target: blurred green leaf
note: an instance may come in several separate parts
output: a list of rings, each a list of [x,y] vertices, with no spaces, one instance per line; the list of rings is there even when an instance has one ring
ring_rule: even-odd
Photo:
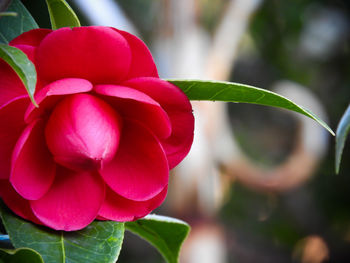
[[[13,12],[17,13],[17,16],[2,16],[0,19],[0,43],[9,43],[13,39],[24,32],[28,31],[32,29],[38,28],[38,26],[34,19],[21,2],[20,0],[13,0],[6,11],[9,12]]]
[[[80,22],[77,16],[73,10],[68,4],[66,1],[62,0],[46,0],[50,17],[52,28],[53,29],[55,30],[59,28],[66,27],[78,27],[80,26]]]
[[[156,247],[168,263],[174,263],[178,262],[178,258],[181,246],[188,234],[190,230],[190,226],[186,223],[180,220],[168,217],[155,215],[149,215],[144,218],[140,219],[136,221],[130,222],[125,223],[126,229],[136,234],[150,243],[155,247]]]
[[[44,262],[40,254],[34,250],[29,248],[21,248],[17,249],[0,249],[0,262],[9,263],[26,263],[24,262],[33,263],[44,263]]]
[[[316,121],[333,135],[335,134],[330,127],[323,121],[310,111],[282,96],[267,90],[262,89],[247,85],[237,83],[217,81],[191,80],[167,80],[183,90],[190,100],[200,100],[219,101],[249,103],[282,108],[300,113]]]
[[[38,107],[34,99],[34,96],[37,78],[35,67],[31,61],[28,58],[25,53],[18,49],[14,47],[4,44],[0,44],[0,57],[9,64],[21,79],[26,89],[33,104]]]
[[[344,113],[338,125],[336,132],[336,137],[335,158],[335,168],[337,175],[339,172],[342,154],[346,139],[350,129],[350,104],[347,109]]]
[[[119,255],[124,235],[124,223],[108,221],[95,221],[85,228],[81,230],[72,232],[58,231],[34,224],[22,219],[15,215],[2,203],[0,211],[3,223],[11,241],[15,248],[28,247],[35,250],[40,253],[45,263],[59,263],[63,262],[68,263],[78,262],[89,263],[114,263],[117,259]]]

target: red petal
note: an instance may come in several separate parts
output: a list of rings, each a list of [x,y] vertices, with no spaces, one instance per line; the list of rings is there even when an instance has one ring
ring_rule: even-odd
[[[160,104],[166,111],[170,110],[183,111],[192,111],[192,107],[186,95],[179,88],[172,84],[166,81],[162,80],[158,78],[146,77],[139,77],[141,78],[136,78],[123,82],[123,85],[136,89],[148,95]]]
[[[64,78],[73,77],[87,79],[95,84],[98,83],[116,83],[125,78],[129,70],[131,61],[131,55],[129,46],[126,40],[116,31],[106,27],[76,27],[72,29],[68,28],[62,28],[55,31],[45,37],[39,46],[36,53],[37,70],[40,76],[48,81],[52,81]]]
[[[145,216],[160,205],[164,200],[166,196],[168,187],[166,186],[159,194],[152,198],[148,200],[144,201],[135,201],[124,198],[114,192],[109,188],[107,188],[105,201],[103,203],[99,212],[100,219],[105,220],[112,220],[122,222],[128,221],[132,221]]]
[[[50,150],[54,157],[55,161],[68,168],[76,170],[86,170],[99,168],[106,162],[110,161],[114,156],[118,146],[121,128],[121,120],[118,114],[105,102],[98,98],[88,94],[76,94],[66,98],[57,105],[51,115],[47,123],[45,134],[47,143]]]
[[[105,196],[105,185],[98,174],[91,172],[83,172],[79,173],[60,167],[59,167],[53,184],[48,193],[38,200],[31,201],[31,206],[34,213],[44,224],[54,229],[59,230],[72,231],[81,229],[85,227],[93,221],[97,215]]]
[[[54,179],[56,166],[51,155],[46,146],[44,135],[44,125],[43,121],[37,120],[26,127],[19,139],[13,151],[12,160],[12,167],[10,181],[19,194],[26,199],[33,200],[41,198],[49,189]]]
[[[28,96],[22,96],[15,99],[0,107],[0,123],[2,123],[0,126],[0,179],[8,179],[10,175],[11,163],[11,158],[12,152],[17,140],[25,126],[24,119],[23,121],[24,112],[29,102]]]
[[[36,217],[33,213],[31,208],[30,205],[29,201],[23,198],[15,191],[10,183],[6,180],[0,180],[0,195],[3,200],[5,203],[14,213],[23,218],[31,221],[38,224],[42,224]]]
[[[140,123],[133,120],[126,120],[124,124],[122,136],[118,150],[114,159],[104,167],[100,172],[105,181],[115,192],[124,197],[136,201],[145,201],[155,196],[161,192],[168,183],[168,178],[169,174],[167,161],[161,145],[154,135],[145,127]]]
[[[186,156],[190,149],[193,141],[194,119],[192,112],[192,107],[186,95],[176,86],[168,82],[155,78],[135,78],[123,83],[123,85],[133,88],[145,93],[159,103],[164,110],[168,113],[172,126],[172,133],[170,137],[162,141],[162,144],[167,155],[170,169],[176,166]]]
[[[0,100],[0,107],[5,104],[11,100],[24,95],[27,95],[27,92],[22,82],[15,72],[13,70],[6,62],[1,59],[0,60],[0,95],[1,93]]]
[[[23,45],[38,46],[43,39],[50,33],[53,31],[50,29],[32,29],[34,30],[27,31],[10,41],[9,45],[13,46],[16,45]]]
[[[168,138],[162,141],[162,145],[166,153],[169,164],[169,168],[171,169],[180,163],[186,156],[190,150],[192,145],[193,139],[194,121],[194,117],[192,112],[178,112],[172,111],[167,113],[171,121],[173,129],[172,135]]]
[[[92,84],[88,81],[83,79],[71,78],[66,78],[68,79],[63,79],[53,82],[46,86],[42,89],[36,92],[35,99],[40,106],[41,107],[37,108],[32,104],[30,104],[25,114],[25,122],[29,123],[43,114],[47,111],[51,110],[62,98],[62,95],[74,94],[88,92],[93,88]]]
[[[137,77],[158,77],[157,69],[150,51],[149,50],[142,40],[131,34],[122,30],[114,29],[118,32],[127,40],[130,47],[132,56],[130,69],[126,79]]]
[[[94,88],[97,93],[104,95],[111,96],[105,98],[122,116],[128,118],[137,120],[141,122],[146,126],[152,130],[159,138],[166,138],[170,136],[171,132],[171,124],[168,116],[166,112],[161,108],[159,104],[147,95],[134,89],[122,86],[112,85],[98,85]]]

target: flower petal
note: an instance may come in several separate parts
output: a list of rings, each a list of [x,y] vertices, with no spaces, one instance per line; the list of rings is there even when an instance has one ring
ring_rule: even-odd
[[[50,33],[53,31],[50,29],[45,29],[41,28],[39,29],[34,29],[23,33],[9,42],[9,45],[13,46],[18,45],[25,45],[34,46],[34,47],[38,46],[43,39]]]
[[[125,120],[119,147],[114,159],[101,169],[100,173],[107,184],[111,187],[113,191],[126,198],[136,201],[143,201],[148,200],[161,192],[168,183],[168,178],[169,174],[167,161],[163,149],[158,140],[147,128],[137,121],[131,120]]]
[[[117,113],[105,102],[98,98],[88,94],[75,94],[64,99],[56,106],[49,119],[46,126],[45,135],[47,144],[56,162],[68,168],[75,170],[81,170],[98,169],[113,158],[118,147],[121,129],[121,119]]]
[[[187,97],[179,88],[172,84],[163,80],[155,78],[135,78],[121,84],[133,88],[145,93],[159,103],[164,110],[168,113],[172,126],[172,133],[170,137],[162,141],[162,144],[167,155],[170,169],[176,166],[188,153],[192,144],[194,127],[194,118],[192,112],[192,107]]]
[[[134,78],[126,81],[121,84],[138,90],[146,94],[152,98],[160,104],[166,111],[170,110],[177,111],[192,111],[192,107],[186,95],[176,86],[168,82],[158,78],[146,77],[142,77],[138,78]]]
[[[168,187],[166,186],[159,194],[152,198],[148,200],[144,201],[135,201],[124,198],[117,194],[107,187],[106,192],[106,197],[103,203],[99,212],[100,219],[105,220],[112,220],[122,222],[128,221],[132,221],[145,216],[160,205],[164,200],[166,196]]]
[[[39,200],[30,201],[33,212],[44,224],[56,230],[72,231],[82,229],[93,221],[97,215],[105,196],[105,185],[99,175],[93,172],[74,172],[63,167],[59,167],[53,184],[49,191]]]
[[[93,88],[92,84],[88,81],[84,79],[72,78],[67,78],[65,79],[58,80],[47,85],[42,89],[37,92],[36,91],[35,100],[40,105],[39,109],[32,104],[30,104],[25,114],[25,122],[29,123],[43,114],[47,111],[49,111],[63,98],[62,95],[66,95],[73,94],[89,92]]]
[[[129,71],[131,60],[131,55],[129,46],[124,37],[114,30],[106,27],[91,26],[93,27],[88,27],[62,28],[55,31],[45,37],[37,49],[36,56],[37,70],[40,76],[48,81],[52,81],[64,78],[73,77],[86,79],[94,83],[116,83],[125,78]]]
[[[10,178],[10,182],[19,194],[26,199],[33,200],[39,199],[41,197],[48,191],[54,179],[56,166],[51,155],[46,146],[44,135],[44,121],[37,119],[39,120],[33,122],[25,128],[22,134],[19,138],[13,151],[12,160],[12,168]]]
[[[171,169],[181,162],[186,156],[190,150],[192,145],[193,140],[194,118],[192,112],[178,112],[172,111],[167,113],[171,121],[173,129],[172,135],[166,139],[161,142],[164,149],[166,153],[169,164],[170,169]]]
[[[13,99],[20,96],[27,95],[27,92],[22,82],[15,72],[4,60],[0,59],[0,95],[1,93],[0,100],[0,107]]]
[[[5,203],[14,213],[23,218],[31,221],[38,224],[42,224],[37,218],[32,211],[29,201],[20,196],[13,188],[11,184],[10,184],[8,180],[0,180],[0,196]]]
[[[25,125],[23,118],[24,112],[29,102],[29,99],[27,95],[23,95],[25,96],[18,97],[0,107],[0,123],[2,123],[0,126],[0,179],[8,179],[10,175],[11,165],[11,158],[12,152],[17,140],[24,129]]]
[[[131,34],[127,32],[112,28],[118,32],[127,40],[131,50],[132,54],[131,64],[129,72],[126,79],[137,77],[158,77],[157,69],[150,51],[149,50],[142,40]]]
[[[171,132],[171,124],[168,116],[166,112],[161,108],[159,104],[147,95],[139,91],[124,86],[110,85],[98,85],[93,88],[99,94],[110,96],[103,98],[106,100],[124,117],[137,120],[141,122],[150,129],[160,138],[166,138],[170,136]]]

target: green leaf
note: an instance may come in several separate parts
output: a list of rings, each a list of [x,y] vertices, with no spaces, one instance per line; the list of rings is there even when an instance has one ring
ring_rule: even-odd
[[[26,262],[35,263],[44,263],[44,262],[40,254],[34,250],[29,248],[20,248],[15,250],[11,249],[0,249],[0,262],[9,263],[22,263]]]
[[[4,16],[0,18],[0,43],[3,43],[7,44],[13,39],[24,32],[28,31],[39,27],[33,18],[21,2],[20,0],[13,0],[6,11],[9,12],[13,12],[17,13],[17,16]]]
[[[190,100],[198,100],[221,101],[232,102],[249,103],[282,108],[300,113],[316,121],[333,135],[335,135],[331,128],[323,121],[310,111],[282,96],[270,91],[243,84],[229,82],[196,80],[167,80],[183,90]]]
[[[190,230],[190,228],[188,224],[180,220],[168,217],[155,215],[149,215],[144,218],[133,222],[129,222],[125,223],[126,229],[136,234],[150,243],[155,247],[156,247],[168,263],[174,263],[178,262],[178,258],[181,246],[183,242],[187,236]]]
[[[350,129],[350,104],[347,109],[344,113],[338,125],[336,132],[336,137],[335,158],[335,168],[337,175],[339,172],[342,154],[346,139]]]
[[[43,258],[45,263],[73,263],[77,262],[92,263],[114,263],[118,258],[124,235],[124,223],[108,221],[95,221],[82,230],[71,232],[59,231],[55,231],[46,227],[36,225],[22,219],[15,215],[1,202],[1,206],[0,212],[3,223],[12,243],[15,248],[28,247],[33,249],[40,253]]]
[[[9,64],[21,79],[26,89],[33,104],[38,107],[34,99],[34,94],[37,80],[37,76],[34,64],[28,59],[27,55],[20,50],[14,47],[4,44],[0,44],[0,57]]]
[[[80,22],[77,16],[67,2],[63,0],[46,0],[49,12],[52,28],[53,29],[55,30],[59,28],[66,27],[78,27],[80,26]]]

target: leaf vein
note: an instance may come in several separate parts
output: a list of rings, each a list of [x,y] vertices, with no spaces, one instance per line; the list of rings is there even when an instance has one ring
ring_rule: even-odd
[[[223,89],[218,91],[213,95],[208,99],[210,100],[215,100],[215,99],[218,95],[222,93],[226,90],[231,89],[231,87],[227,87],[223,88]]]

